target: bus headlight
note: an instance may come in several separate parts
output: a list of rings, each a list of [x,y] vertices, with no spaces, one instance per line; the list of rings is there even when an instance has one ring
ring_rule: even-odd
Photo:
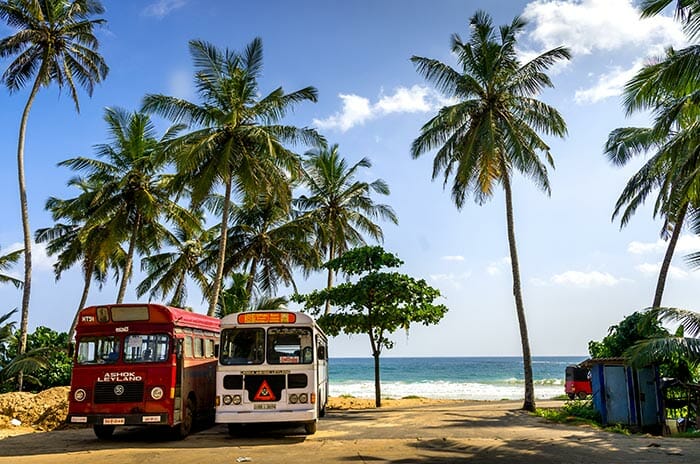
[[[229,405],[232,403],[233,399],[231,395],[223,395],[222,400],[224,405]]]
[[[295,404],[298,402],[298,398],[299,399],[297,394],[290,394],[289,397],[289,401],[291,404]]]
[[[308,395],[305,393],[303,393],[299,395],[299,402],[302,403],[307,403],[308,401]]]
[[[87,395],[86,396],[86,391],[83,389],[77,389],[74,393],[74,397],[75,401],[80,402],[84,401]]]
[[[164,392],[162,388],[157,386],[151,389],[150,394],[153,400],[159,400],[163,398]]]
[[[242,401],[242,397],[239,395],[234,395],[233,398],[233,404],[236,405],[240,405]]]

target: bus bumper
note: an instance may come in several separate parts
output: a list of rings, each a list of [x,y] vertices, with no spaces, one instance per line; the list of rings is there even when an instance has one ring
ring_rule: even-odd
[[[304,422],[315,421],[317,417],[315,409],[305,410],[274,410],[274,412],[244,411],[224,411],[217,409],[215,415],[215,423],[222,423],[246,424],[261,423]]]
[[[65,423],[72,425],[78,425],[82,424],[89,425],[129,425],[133,426],[138,425],[168,425],[168,413],[155,413],[151,414],[145,413],[137,414],[98,414],[69,414]]]

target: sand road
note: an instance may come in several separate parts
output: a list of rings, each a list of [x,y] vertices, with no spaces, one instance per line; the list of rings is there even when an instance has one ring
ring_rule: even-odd
[[[90,429],[73,429],[8,437],[0,441],[0,463],[26,464],[31,463],[71,464],[82,463],[119,464],[174,464],[178,463],[209,464],[245,462],[262,463],[313,463],[346,462],[397,463],[573,463],[700,463],[700,440],[645,436],[628,436],[598,430],[585,426],[571,426],[549,423],[518,410],[519,402],[463,402],[376,409],[331,411],[320,423],[316,435],[304,436],[302,428],[250,430],[244,437],[230,437],[225,426],[218,425],[199,430],[183,441],[168,441],[162,434],[152,430],[133,428],[118,430],[111,441],[98,441]],[[548,406],[545,401],[537,406]]]

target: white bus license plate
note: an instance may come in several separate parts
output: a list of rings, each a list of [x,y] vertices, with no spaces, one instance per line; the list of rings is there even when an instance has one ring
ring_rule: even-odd
[[[272,404],[267,403],[263,404],[254,404],[253,407],[254,410],[265,410],[276,409],[276,404]]]
[[[103,421],[103,425],[124,425],[125,423],[125,419],[123,418],[104,418]]]

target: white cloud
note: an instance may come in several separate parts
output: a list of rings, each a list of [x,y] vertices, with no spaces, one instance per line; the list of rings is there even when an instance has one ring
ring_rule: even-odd
[[[166,16],[171,12],[184,6],[187,2],[187,0],[158,0],[148,5],[142,12],[142,15],[156,17],[160,19]]]
[[[616,286],[624,280],[617,278],[610,274],[597,271],[584,272],[578,271],[566,271],[566,272],[552,276],[549,280],[552,284],[582,288],[588,288],[605,286],[610,287]]]
[[[32,269],[39,271],[53,271],[53,266],[55,262],[55,258],[49,257],[46,251],[46,245],[42,243],[32,243]],[[19,262],[15,264],[12,276],[21,279],[23,278],[23,254]],[[23,243],[14,243],[7,246],[3,251],[4,254],[24,248]]]
[[[680,24],[670,17],[659,15],[649,18],[642,19],[632,0],[536,0],[526,5],[522,16],[534,24],[534,29],[529,34],[530,38],[540,43],[547,49],[563,45],[569,47],[574,54],[589,54],[602,50],[607,51],[624,50],[630,47],[638,47],[651,55],[658,55],[668,46],[681,47],[687,42]]]
[[[657,253],[664,253],[668,246],[668,242],[660,239],[655,242],[642,242],[636,241],[630,242],[627,249],[629,253],[639,255]],[[700,236],[696,235],[685,234],[680,236],[675,248],[674,253],[690,253],[700,251]]]
[[[429,275],[432,280],[438,283],[446,283],[451,285],[455,288],[458,289],[462,288],[462,283],[471,277],[471,272],[463,272],[465,273],[456,274],[452,273],[434,274]]]
[[[499,275],[503,272],[506,267],[510,266],[511,261],[510,257],[504,257],[499,260],[489,263],[486,269],[487,274],[491,276],[495,276]]]
[[[623,69],[619,67],[615,67],[609,72],[599,76],[596,85],[590,88],[577,90],[574,97],[575,101],[580,104],[591,103],[595,103],[604,99],[621,95],[624,87],[629,80],[633,77],[642,66],[642,62],[638,61],[633,64],[631,68]]]
[[[369,99],[355,94],[339,94],[342,104],[342,110],[324,119],[314,119],[313,124],[321,129],[335,129],[344,132],[358,125],[362,125],[369,120],[395,113],[422,113],[431,111],[454,102],[445,98],[436,91],[426,86],[416,85],[409,88],[403,87],[398,87],[392,95],[385,95],[381,94],[376,103],[371,103]]]
[[[643,263],[634,267],[634,268],[643,274],[650,276],[658,276],[662,262],[656,263]],[[700,276],[700,273],[692,273],[675,266],[671,265],[668,271],[668,275],[673,279],[678,280],[682,280],[686,279],[690,276]]]
[[[464,261],[465,259],[463,256],[459,255],[447,255],[449,256],[445,256],[441,257],[442,260],[449,261]]]

